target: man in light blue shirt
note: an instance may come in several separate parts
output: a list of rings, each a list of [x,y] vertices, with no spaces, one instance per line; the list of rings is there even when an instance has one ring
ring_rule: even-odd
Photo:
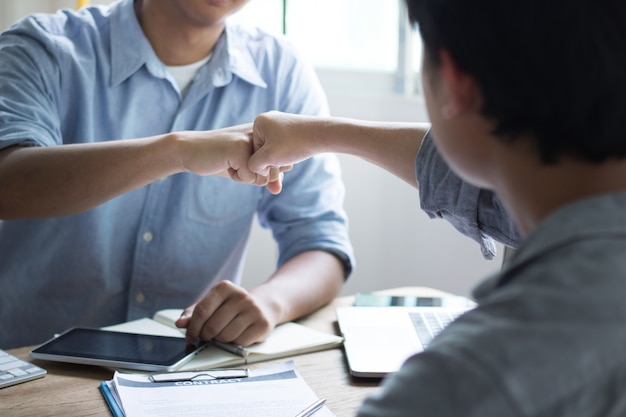
[[[177,324],[188,329],[189,338],[215,339],[246,345],[264,339],[275,325],[309,313],[336,297],[353,265],[338,161],[333,155],[316,156],[285,175],[281,194],[276,194],[280,181],[270,182],[267,188],[253,186],[269,181],[247,170],[252,122],[258,113],[271,110],[313,115],[329,114],[325,97],[312,68],[285,41],[258,30],[227,24],[224,19],[242,7],[247,1],[215,2],[127,0],[108,5],[29,16],[0,35],[0,311],[0,349],[38,343],[73,325],[102,326],[147,316],[162,308],[188,308]],[[266,283],[247,291],[238,286],[251,225],[255,214],[263,226],[270,228],[279,247],[278,269]],[[279,174],[272,172],[269,180],[276,180]]]

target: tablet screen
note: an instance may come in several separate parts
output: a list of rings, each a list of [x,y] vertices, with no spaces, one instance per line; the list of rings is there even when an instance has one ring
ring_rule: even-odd
[[[185,338],[125,333],[104,330],[93,328],[76,327],[43,344],[30,353],[33,358],[79,363],[113,366],[117,365],[134,369],[158,370],[175,366],[189,355],[198,351],[199,346],[187,344]]]

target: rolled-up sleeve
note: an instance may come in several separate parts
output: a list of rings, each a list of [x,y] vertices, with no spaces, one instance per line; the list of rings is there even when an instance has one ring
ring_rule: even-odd
[[[66,70],[62,65],[62,58],[54,52],[64,49],[56,44],[57,39],[47,31],[33,16],[23,21],[21,25],[16,25],[4,32],[0,41],[0,149],[14,145],[29,146],[52,146],[61,143],[59,97],[62,91],[58,83],[62,78],[61,74]]]
[[[279,247],[279,265],[300,253],[311,250],[322,250],[334,254],[343,262],[346,278],[350,275],[355,264],[354,255],[348,232],[348,219],[343,206],[345,195],[345,187],[341,179],[341,171],[338,158],[331,154],[322,154],[314,157],[295,166],[285,177],[283,192],[277,195],[271,195],[265,191],[258,213],[260,223],[264,226],[269,226]]]
[[[347,215],[344,209],[345,191],[339,159],[335,154],[320,154],[295,165],[293,169],[285,174],[283,190],[277,195],[272,195],[265,190],[257,212],[260,224],[271,229],[279,250],[278,261],[279,266],[295,256],[306,251],[319,250],[330,252],[343,262],[346,279],[355,267],[354,251],[349,236]],[[274,90],[280,92],[280,105],[278,109],[287,113],[321,116],[330,115],[326,96],[313,67],[297,49],[287,48],[283,51],[293,54],[284,56],[277,74],[263,74],[270,87],[276,83]]]
[[[439,154],[429,131],[424,138],[416,160],[416,178],[419,184],[421,209],[431,218],[438,218],[445,219],[460,232],[479,243],[483,256],[487,259],[492,259],[496,253],[495,240],[511,247],[517,247],[520,240],[520,235],[515,225],[498,198],[493,192],[470,185],[452,172]]]

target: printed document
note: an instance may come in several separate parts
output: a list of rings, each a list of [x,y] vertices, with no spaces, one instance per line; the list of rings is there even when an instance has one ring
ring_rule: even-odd
[[[118,414],[127,417],[150,415],[164,417],[185,416],[228,417],[294,417],[318,398],[295,368],[293,362],[252,370],[249,377],[224,379],[195,379],[170,382],[152,382],[149,376],[144,374],[131,374],[116,372],[113,379],[102,383],[101,390],[115,415],[115,406],[119,407]],[[315,413],[315,417],[334,417],[333,413],[325,406]],[[107,395],[111,395],[114,399],[113,405]]]

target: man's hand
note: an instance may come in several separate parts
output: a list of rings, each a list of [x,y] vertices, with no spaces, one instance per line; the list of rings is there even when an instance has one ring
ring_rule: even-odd
[[[259,175],[268,176],[270,183],[278,173],[289,171],[295,163],[302,161],[314,155],[315,151],[311,148],[311,144],[306,140],[313,128],[308,124],[316,118],[272,111],[260,115],[255,119],[253,127],[253,136],[252,140],[254,153],[249,161],[249,169]]]
[[[178,138],[183,145],[183,163],[187,171],[200,175],[216,175],[226,177],[238,182],[262,186],[266,186],[271,193],[276,194],[280,192],[282,188],[283,175],[280,169],[269,169],[267,174],[258,174],[250,170],[248,166],[249,159],[253,152],[252,137],[252,124],[246,124],[210,131],[189,131],[176,133]]]
[[[252,153],[252,124],[246,124],[237,126],[209,131],[188,131],[175,133],[181,146],[182,165],[190,172],[200,175],[216,175],[227,176],[238,182],[260,185],[266,185],[268,176],[259,175],[249,170],[247,162]]]
[[[267,337],[275,326],[276,322],[271,316],[269,307],[264,306],[247,291],[229,281],[221,281],[213,287],[201,301],[185,309],[183,313],[176,323],[179,328],[187,328],[187,340],[191,342],[198,338],[204,341],[215,339],[219,341],[245,346],[262,341]]]

